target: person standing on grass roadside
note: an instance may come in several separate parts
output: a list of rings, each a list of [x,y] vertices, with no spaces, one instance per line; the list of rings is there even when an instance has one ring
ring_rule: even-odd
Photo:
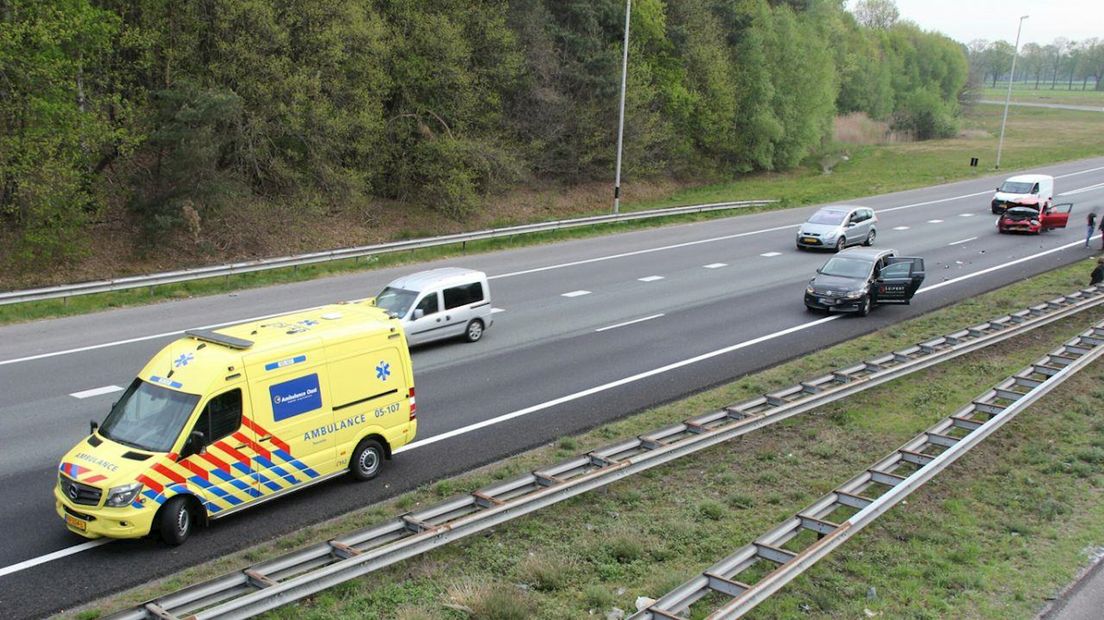
[[[1099,229],[1103,235],[1101,240],[1102,244],[1101,250],[1104,251],[1104,216],[1099,217]]]
[[[1096,211],[1090,211],[1087,216],[1087,234],[1085,243],[1085,247],[1088,248],[1090,247],[1090,240],[1095,230]]]
[[[1104,257],[1097,259],[1097,265],[1091,273],[1090,285],[1097,285],[1104,281]]]

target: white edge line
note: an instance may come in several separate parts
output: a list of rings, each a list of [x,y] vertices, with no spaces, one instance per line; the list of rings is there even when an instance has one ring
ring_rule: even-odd
[[[582,398],[641,380],[665,372],[686,366],[786,335],[839,319],[842,315],[837,314],[782,330],[658,368],[640,373],[493,418],[408,444],[392,452],[396,454],[431,445],[435,443]],[[31,567],[86,550],[110,541],[110,538],[85,543],[5,567],[0,569],[0,576],[14,573]],[[1059,247],[920,289],[916,294],[920,294],[1043,256],[1083,244],[1081,240]]]
[[[638,323],[666,316],[662,313],[653,315],[613,325],[595,329],[596,332],[601,332]]]
[[[53,352],[0,361],[0,366],[22,362],[30,361],[63,355],[127,344],[182,334],[186,331],[193,330],[210,329],[243,323],[312,310],[321,306],[316,306],[299,310],[292,310],[276,313],[196,327],[188,327],[183,329],[117,341]]]
[[[41,556],[0,568],[0,577],[1,577],[28,569],[38,565],[75,554],[96,547],[109,543],[111,539],[106,539],[93,540],[66,548]]]
[[[972,237],[952,242],[948,243],[948,246],[952,246],[964,243],[978,239],[978,237],[974,236],[976,237]]]
[[[660,374],[783,336],[800,331],[841,318],[842,315],[837,314],[792,327],[697,356],[594,387],[467,426],[406,445],[394,451],[395,454],[424,447],[441,441],[536,412]]]

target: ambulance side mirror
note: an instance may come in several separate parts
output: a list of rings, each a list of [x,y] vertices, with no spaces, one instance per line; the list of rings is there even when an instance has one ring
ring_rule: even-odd
[[[99,427],[99,425],[95,420],[91,420],[90,423],[90,434],[95,434],[95,433]]]
[[[193,430],[186,441],[181,458],[185,458],[194,454],[201,455],[205,453],[206,443],[206,436],[202,431]]]

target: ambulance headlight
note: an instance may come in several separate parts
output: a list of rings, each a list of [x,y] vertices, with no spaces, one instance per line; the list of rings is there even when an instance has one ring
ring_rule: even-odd
[[[119,507],[124,506],[132,502],[137,495],[141,492],[143,485],[136,482],[131,484],[111,488],[106,501],[105,506],[110,507]]]

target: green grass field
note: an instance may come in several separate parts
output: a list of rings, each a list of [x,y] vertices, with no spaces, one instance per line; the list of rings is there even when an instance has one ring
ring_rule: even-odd
[[[555,506],[335,588],[269,614],[275,618],[519,619],[603,617],[614,606],[630,611],[637,596],[658,597],[877,460],[897,446],[1104,315],[1097,309],[893,382]],[[1051,394],[753,612],[755,618],[860,618],[872,613],[887,618],[1029,618],[1076,573],[1091,548],[1104,544],[1104,417],[1104,367],[1092,367]],[[86,620],[113,609],[346,532],[559,460],[775,389],[1077,289],[1085,280],[1090,264],[1085,261],[882,330],[714,389],[398,497],[388,502],[221,559],[74,612]]]
[[[1080,81],[1075,81],[1072,90],[1067,88],[1067,83],[1058,83],[1056,89],[1049,89],[1049,83],[1038,89],[1034,89],[1034,84],[1014,84],[1012,92],[1012,101],[1030,103],[1057,103],[1075,105],[1104,106],[1104,91],[1092,90],[1092,83],[1087,90],[1082,90]],[[1007,83],[994,87],[987,87],[982,89],[980,98],[990,100],[998,100],[1003,101],[1007,94]]]
[[[682,190],[663,200],[624,204],[625,211],[753,198],[780,198],[782,208],[828,202],[943,183],[993,173],[1001,110],[995,106],[978,106],[964,114],[961,134],[958,138],[876,146],[838,147],[827,157],[835,164],[827,174],[819,160],[791,172],[748,175],[737,181]],[[117,307],[129,306],[316,278],[359,270],[412,263],[455,256],[660,225],[664,223],[725,216],[729,213],[603,226],[556,233],[526,235],[503,240],[470,243],[464,246],[376,256],[366,260],[348,261],[205,280],[167,286],[25,304],[0,306],[0,324],[79,314]],[[1057,162],[1104,155],[1104,114],[1016,107],[1009,114],[1001,168],[1010,171]],[[971,156],[981,159],[979,168],[968,167]],[[376,291],[362,291],[355,296],[369,296]]]

